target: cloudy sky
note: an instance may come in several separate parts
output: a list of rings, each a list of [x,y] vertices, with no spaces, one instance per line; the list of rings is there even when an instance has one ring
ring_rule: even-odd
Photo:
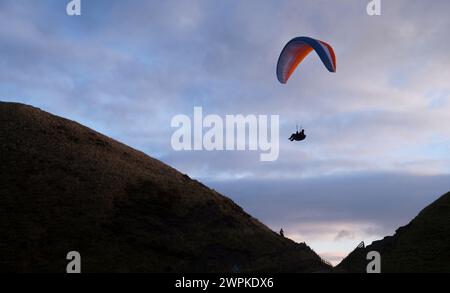
[[[393,233],[397,227],[406,224],[422,208],[450,189],[450,35],[449,0],[382,0],[382,16],[370,17],[365,13],[368,0],[256,0],[152,1],[96,0],[82,1],[82,17],[66,16],[66,0],[0,0],[0,100],[22,102],[77,121],[145,152],[206,183],[234,200],[250,213],[275,230],[284,229],[287,236],[298,241],[305,241],[324,257],[336,263],[362,240],[368,242]],[[280,115],[280,156],[276,162],[259,162],[259,152],[174,152],[170,144],[173,129],[170,124],[172,117],[178,114],[193,115],[193,106],[202,106],[205,114],[253,114]],[[276,60],[285,43],[295,36],[310,36],[324,40],[334,47],[337,58],[337,74],[329,74],[315,54],[311,54],[294,74],[287,85],[278,84],[275,73]],[[297,123],[306,129],[308,139],[302,143],[291,143],[287,140]]]

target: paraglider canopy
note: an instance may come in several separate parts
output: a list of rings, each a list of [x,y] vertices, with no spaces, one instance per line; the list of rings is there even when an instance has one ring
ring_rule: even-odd
[[[288,42],[282,51],[279,57],[277,67],[277,77],[280,83],[285,84],[297,67],[308,54],[314,50],[319,56],[326,68],[331,72],[336,72],[336,57],[333,48],[328,43],[308,37],[297,37]]]

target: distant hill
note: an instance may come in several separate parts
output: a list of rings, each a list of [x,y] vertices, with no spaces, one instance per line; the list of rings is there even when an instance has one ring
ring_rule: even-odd
[[[79,124],[50,114],[27,105],[1,102],[0,108],[0,272],[66,272],[66,253],[73,250],[81,252],[82,272],[227,272],[234,271],[307,272],[326,271],[330,269],[305,243],[299,244],[278,235],[249,215],[229,199],[157,160]]]
[[[447,193],[430,205],[421,211],[418,216],[407,225],[398,229],[394,236],[385,237],[383,240],[373,242],[372,244],[364,248],[358,248],[347,256],[336,268],[335,270],[339,272],[366,272],[367,261],[366,256],[369,251],[378,251],[381,255],[381,272],[445,272],[450,273],[450,193]]]

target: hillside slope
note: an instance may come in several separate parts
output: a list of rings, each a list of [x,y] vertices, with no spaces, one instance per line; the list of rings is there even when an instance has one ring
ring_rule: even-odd
[[[339,272],[366,272],[366,266],[368,262],[365,257],[369,251],[378,251],[381,255],[381,272],[446,272],[450,273],[450,191],[421,211],[418,216],[407,225],[398,229],[394,236],[389,236],[380,241],[376,241],[364,248],[358,248],[347,256],[335,269]]]
[[[311,272],[330,269],[309,247],[281,237],[246,213],[229,199],[157,160],[74,122],[50,114],[26,105],[1,102],[0,107],[0,271],[25,272],[64,272],[67,264],[66,254],[73,250],[81,252],[82,272],[227,272],[238,269],[242,271]]]

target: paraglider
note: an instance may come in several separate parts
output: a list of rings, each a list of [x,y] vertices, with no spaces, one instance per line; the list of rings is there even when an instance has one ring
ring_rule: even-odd
[[[292,74],[305,57],[314,50],[318,55],[325,66],[330,72],[336,72],[336,57],[333,48],[328,43],[308,37],[297,37],[288,42],[282,51],[279,57],[277,67],[277,77],[280,83],[286,84]]]
[[[296,141],[302,141],[306,139],[306,136],[305,131],[303,128],[300,133],[298,130],[298,126],[297,125],[297,129],[296,133],[293,133],[289,139],[291,142]]]
[[[297,37],[288,42],[283,49],[278,60],[276,72],[278,80],[281,84],[286,84],[289,79],[298,66],[304,59],[307,56],[314,50],[320,58],[327,69],[331,72],[336,72],[336,57],[333,48],[328,43],[308,37]],[[289,139],[291,142],[296,141],[302,141],[306,139],[305,129],[303,129],[299,133],[297,125],[297,131],[291,135]]]

